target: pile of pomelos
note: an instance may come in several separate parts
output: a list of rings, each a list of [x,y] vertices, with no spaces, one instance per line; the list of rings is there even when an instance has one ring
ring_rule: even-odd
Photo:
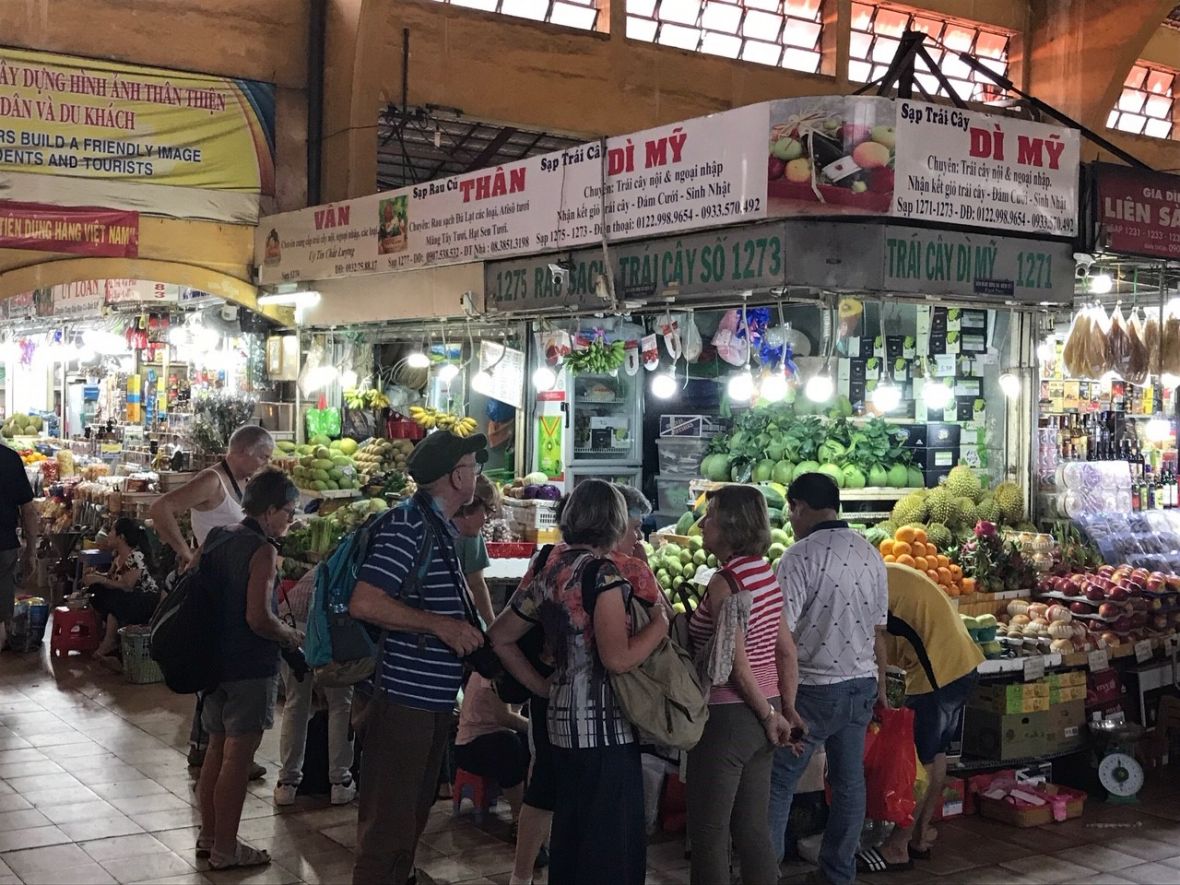
[[[963,576],[961,568],[938,550],[935,544],[927,540],[926,530],[918,526],[903,526],[895,532],[894,538],[881,541],[879,549],[886,562],[907,566],[924,574],[939,586],[950,598],[975,593],[975,579]]]

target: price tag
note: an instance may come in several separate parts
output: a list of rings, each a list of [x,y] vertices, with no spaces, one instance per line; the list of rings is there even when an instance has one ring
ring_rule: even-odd
[[[1109,657],[1106,649],[1099,649],[1090,652],[1088,658],[1088,664],[1090,672],[1095,672],[1109,669]]]
[[[1153,656],[1153,652],[1151,640],[1146,639],[1136,642],[1134,648],[1137,663],[1142,663],[1150,660]]]
[[[1025,659],[1023,666],[1023,678],[1024,682],[1030,682],[1038,680],[1044,677],[1045,673],[1045,658],[1040,655]]]

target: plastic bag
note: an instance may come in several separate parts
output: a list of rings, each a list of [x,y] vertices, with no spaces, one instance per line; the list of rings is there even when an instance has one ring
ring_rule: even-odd
[[[695,321],[695,317],[693,311],[688,311],[683,317],[681,323],[681,339],[683,350],[683,355],[687,362],[695,362],[700,356],[703,349],[702,337]]]
[[[1111,315],[1109,330],[1106,338],[1107,346],[1107,360],[1110,370],[1116,373],[1120,378],[1127,379],[1132,373],[1132,350],[1130,334],[1120,305],[1117,305]]]
[[[1173,313],[1169,312],[1165,319],[1160,342],[1160,353],[1162,368],[1162,372],[1175,375],[1180,373],[1180,318]]]
[[[1160,348],[1161,330],[1157,314],[1153,311],[1148,314],[1144,328],[1144,341],[1147,353],[1147,370],[1149,374],[1159,373]]]
[[[726,362],[735,366],[742,366],[746,364],[750,344],[747,336],[742,338],[739,334],[741,323],[741,316],[738,309],[729,309],[724,315],[712,340],[712,344],[717,350],[719,356]]]
[[[1146,341],[1145,328],[1137,308],[1132,311],[1128,326],[1130,345],[1130,357],[1128,371],[1124,378],[1127,382],[1137,385],[1143,384],[1146,380],[1148,372],[1148,353]]]
[[[1083,360],[1085,344],[1088,337],[1090,321],[1088,310],[1081,310],[1075,316],[1073,322],[1067,335],[1062,355],[1064,366],[1068,374],[1075,377],[1080,377],[1088,373],[1088,367]]]
[[[872,724],[866,739],[864,761],[867,799],[866,818],[891,822],[903,827],[911,825],[916,807],[915,792],[917,761],[914,745],[914,711],[908,708],[879,708],[876,714],[880,729],[874,734]]]
[[[324,407],[322,396],[320,408],[310,409],[306,412],[306,425],[308,438],[319,435],[335,438],[340,437],[342,427],[340,409]]]
[[[1087,369],[1083,376],[1097,380],[1112,369],[1110,350],[1107,341],[1109,326],[1109,320],[1104,310],[1099,306],[1090,309],[1090,325],[1084,344],[1084,356],[1083,361]]]

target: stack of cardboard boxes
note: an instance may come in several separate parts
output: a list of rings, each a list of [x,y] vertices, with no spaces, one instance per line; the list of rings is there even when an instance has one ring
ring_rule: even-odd
[[[970,702],[965,717],[964,754],[999,761],[1035,757],[1068,751],[1080,747],[1084,739],[1086,676],[1082,670],[1051,674],[1042,679],[1026,683],[981,685]]]

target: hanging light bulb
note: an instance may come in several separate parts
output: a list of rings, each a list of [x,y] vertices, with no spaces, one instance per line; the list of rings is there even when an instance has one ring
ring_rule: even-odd
[[[1113,288],[1113,278],[1109,273],[1101,272],[1102,273],[1093,274],[1088,277],[1088,288],[1090,293],[1098,295],[1104,295],[1110,293]]]
[[[1045,365],[1051,362],[1055,355],[1056,351],[1056,339],[1051,336],[1042,341],[1038,346],[1036,351],[1038,359],[1041,365]]]
[[[535,370],[532,376],[533,385],[539,390],[550,390],[555,386],[557,379],[557,375],[552,369],[547,366],[542,365]]]
[[[751,371],[747,368],[732,376],[729,381],[727,387],[728,397],[735,402],[747,402],[753,398],[755,384]]]
[[[779,402],[786,397],[788,390],[788,382],[784,370],[780,370],[763,378],[760,385],[760,392],[761,398],[768,402]]]
[[[651,382],[651,392],[653,396],[659,399],[668,399],[676,395],[678,387],[678,383],[670,371],[662,371],[654,375]]]
[[[808,400],[818,403],[829,401],[834,393],[834,384],[829,373],[826,369],[808,379],[804,392]]]
[[[1005,397],[1009,399],[1014,399],[1020,397],[1022,386],[1021,378],[1014,372],[1010,371],[1006,371],[1000,375],[998,380],[1000,388]]]
[[[953,392],[949,386],[942,380],[932,380],[923,387],[923,396],[926,406],[935,410],[943,410],[951,399]]]
[[[445,385],[450,385],[453,380],[457,377],[460,371],[459,367],[453,363],[446,363],[439,368],[437,375],[441,383]]]
[[[871,396],[871,403],[883,414],[891,412],[899,407],[901,399],[901,390],[891,381],[886,381],[876,387]]]
[[[1172,427],[1172,422],[1161,413],[1157,411],[1154,416],[1146,423],[1145,432],[1147,438],[1150,442],[1159,443],[1165,442],[1171,437]]]
[[[491,373],[484,369],[480,369],[472,379],[472,387],[478,392],[483,392],[490,390],[493,380]]]
[[[343,388],[348,389],[355,389],[359,381],[358,374],[352,370],[346,370],[341,375],[340,383]]]
[[[406,364],[411,368],[419,369],[426,368],[431,364],[429,358],[423,350],[420,348],[409,354],[406,358]]]

